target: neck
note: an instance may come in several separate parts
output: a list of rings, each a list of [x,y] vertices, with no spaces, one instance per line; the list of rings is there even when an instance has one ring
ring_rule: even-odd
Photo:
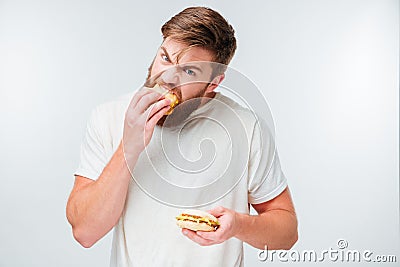
[[[216,93],[214,91],[204,94],[204,98],[203,96],[200,106],[202,106],[212,99],[213,98],[215,97]]]

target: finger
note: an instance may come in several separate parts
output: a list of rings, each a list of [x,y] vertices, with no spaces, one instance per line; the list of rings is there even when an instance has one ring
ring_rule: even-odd
[[[210,210],[208,210],[209,213],[216,217],[219,217],[224,214],[225,210],[225,208],[221,206],[219,206]]]
[[[196,234],[204,239],[208,240],[213,241],[219,240],[220,236],[218,233],[214,232],[197,231]]]
[[[147,120],[148,120],[153,117],[153,115],[159,111],[163,108],[166,107],[170,107],[170,102],[172,102],[168,99],[164,98],[165,99],[160,100],[157,102],[151,107],[146,111],[148,118],[147,116]]]
[[[182,229],[182,233],[187,237],[193,241],[203,246],[208,246],[214,244],[212,241],[205,239],[197,235],[196,232],[186,229]]]
[[[144,87],[142,88],[136,92],[132,98],[132,99],[129,105],[129,108],[135,108],[138,102],[143,96],[152,92],[149,88],[146,88]]]
[[[150,90],[149,89],[150,93],[144,95],[140,98],[135,107],[139,113],[144,113],[151,105],[155,103],[160,99],[161,96],[162,95],[157,92]]]
[[[146,125],[146,129],[147,131],[151,130],[152,131],[157,123],[161,118],[164,114],[165,115],[168,110],[169,110],[170,106],[169,105],[165,107],[164,107],[156,113],[147,121]]]

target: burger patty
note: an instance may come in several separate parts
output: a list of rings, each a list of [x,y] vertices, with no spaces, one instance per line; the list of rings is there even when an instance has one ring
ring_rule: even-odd
[[[176,217],[177,220],[188,221],[199,223],[205,223],[210,226],[213,227],[218,227],[219,225],[219,223],[208,219],[209,218],[204,218],[200,216],[191,215],[187,214],[181,214],[180,216]]]

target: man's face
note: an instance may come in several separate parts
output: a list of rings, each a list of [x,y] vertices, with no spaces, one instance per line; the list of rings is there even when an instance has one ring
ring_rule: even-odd
[[[158,82],[161,86],[175,94],[178,98],[180,103],[174,112],[169,116],[174,125],[181,122],[191,114],[201,103],[201,97],[207,96],[214,90],[216,86],[210,86],[212,71],[212,64],[207,63],[213,61],[213,56],[211,52],[205,49],[198,47],[189,47],[186,45],[167,38],[162,44],[158,50],[155,58],[149,70],[148,77],[156,78]],[[157,124],[163,125],[166,115]]]

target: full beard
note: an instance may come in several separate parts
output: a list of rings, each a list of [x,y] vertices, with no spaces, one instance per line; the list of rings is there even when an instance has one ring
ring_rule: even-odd
[[[174,111],[169,115],[164,115],[157,123],[158,126],[165,127],[175,127],[183,123],[201,104],[202,100],[206,93],[205,92],[208,85],[207,83],[202,90],[198,94],[191,98],[184,101],[182,101],[182,97],[181,92],[178,88],[173,88],[171,91],[178,97],[179,103],[174,109]],[[149,87],[153,87],[155,84],[155,79],[151,76],[152,66],[153,68],[154,59],[148,69],[145,86]]]
[[[189,99],[182,102],[175,107],[173,112],[169,115],[164,115],[157,123],[158,126],[167,127],[175,127],[182,124],[197,108],[201,105],[203,97],[204,97],[207,86],[205,86],[197,95]]]

